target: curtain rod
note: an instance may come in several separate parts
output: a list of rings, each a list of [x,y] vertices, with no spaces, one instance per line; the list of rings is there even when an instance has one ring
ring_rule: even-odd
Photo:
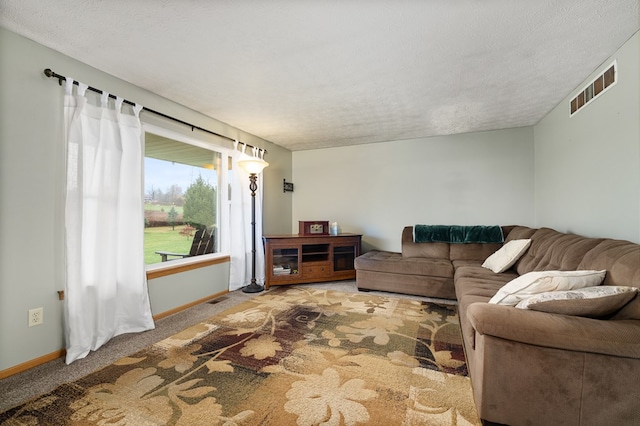
[[[143,106],[142,110],[182,124],[191,128],[193,132],[196,129],[204,132],[210,134],[235,142],[237,140],[232,138],[207,129],[194,125],[182,120]],[[62,80],[66,81],[66,77],[56,73],[48,68],[43,71],[45,75],[50,78],[57,78],[60,86],[62,84]],[[254,146],[243,142],[238,142],[249,148],[263,149],[264,154],[267,154],[267,150],[260,148]],[[88,85],[87,89],[102,95],[103,91]],[[123,102],[131,106],[135,106],[134,102],[124,99]],[[116,99],[116,95],[109,94],[110,98]],[[78,86],[78,81],[74,80],[73,84]]]

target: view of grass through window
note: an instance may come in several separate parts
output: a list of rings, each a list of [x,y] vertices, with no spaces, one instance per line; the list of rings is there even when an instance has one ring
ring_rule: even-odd
[[[215,236],[217,227],[218,167],[220,160],[219,153],[151,135],[146,138],[144,201],[145,241],[145,265],[189,257],[194,240],[200,243],[198,254],[205,254],[215,252]],[[202,242],[197,238],[202,236]]]

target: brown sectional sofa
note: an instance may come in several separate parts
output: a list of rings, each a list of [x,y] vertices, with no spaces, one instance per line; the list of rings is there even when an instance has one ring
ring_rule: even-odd
[[[510,270],[497,274],[481,266],[482,262],[502,244],[413,243],[412,227],[405,227],[402,233],[402,253],[371,251],[357,258],[355,263],[358,289],[379,290],[457,300],[468,367],[478,411],[484,422],[513,425],[548,425],[555,424],[578,425],[639,425],[640,419],[640,295],[636,297],[610,318],[601,319],[555,314],[486,303],[504,284],[521,275],[532,271],[555,270],[607,270],[604,285],[640,287],[640,245],[621,240],[588,238],[559,232],[548,228],[537,229],[521,226],[502,227],[506,242],[515,239],[531,238],[531,246]]]

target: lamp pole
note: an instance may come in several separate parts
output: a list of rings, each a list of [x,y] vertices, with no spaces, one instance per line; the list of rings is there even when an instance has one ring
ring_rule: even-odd
[[[256,243],[255,228],[256,224],[255,213],[255,199],[257,187],[257,176],[255,173],[251,173],[249,179],[250,179],[251,201],[252,199],[251,205],[252,213],[251,218],[252,240],[252,275],[250,284],[242,288],[242,291],[246,293],[256,293],[264,290],[263,286],[257,284],[256,277]]]
[[[264,287],[256,282],[256,234],[255,202],[257,187],[257,175],[269,164],[260,158],[253,158],[239,161],[238,164],[249,173],[251,196],[251,221],[252,243],[252,274],[250,283],[241,290],[246,293],[255,293],[263,291]]]

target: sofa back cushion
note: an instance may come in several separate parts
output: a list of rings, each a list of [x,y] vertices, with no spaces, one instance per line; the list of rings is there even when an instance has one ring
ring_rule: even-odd
[[[483,261],[503,246],[499,243],[415,243],[413,239],[413,226],[405,226],[402,232],[402,256],[409,258],[420,257],[444,259],[457,260],[464,260]],[[502,227],[503,235],[507,235],[513,231],[514,226]]]
[[[607,275],[603,284],[606,285],[614,285],[640,287],[640,245],[626,241],[610,239],[606,239],[601,242],[588,252],[587,252],[578,266],[580,268],[595,268],[607,270]]]
[[[444,259],[449,259],[449,243],[414,243],[413,238],[413,226],[407,226],[403,229],[402,236],[402,256],[410,258],[420,257]]]
[[[602,265],[608,272],[603,285],[627,285],[636,287],[640,287],[640,245],[625,241],[609,239],[604,241],[589,252],[584,258],[581,264]],[[640,295],[638,295],[631,301],[612,318],[614,320],[640,320]]]
[[[458,244],[452,243],[449,248],[450,252],[449,256],[450,260],[471,260],[483,262],[488,257],[502,247],[503,243],[470,243]]]
[[[529,239],[534,234],[537,229],[524,226],[503,226],[503,234],[505,238],[505,244],[511,240],[524,239]]]
[[[530,247],[514,266],[519,275],[534,271],[558,270],[565,271],[576,270],[587,253],[603,241],[602,239],[588,238],[572,234],[561,233],[549,228],[541,228],[536,230],[530,237],[532,241]],[[588,269],[607,269],[606,267],[596,268],[589,267]],[[514,230],[508,235],[511,239]]]

